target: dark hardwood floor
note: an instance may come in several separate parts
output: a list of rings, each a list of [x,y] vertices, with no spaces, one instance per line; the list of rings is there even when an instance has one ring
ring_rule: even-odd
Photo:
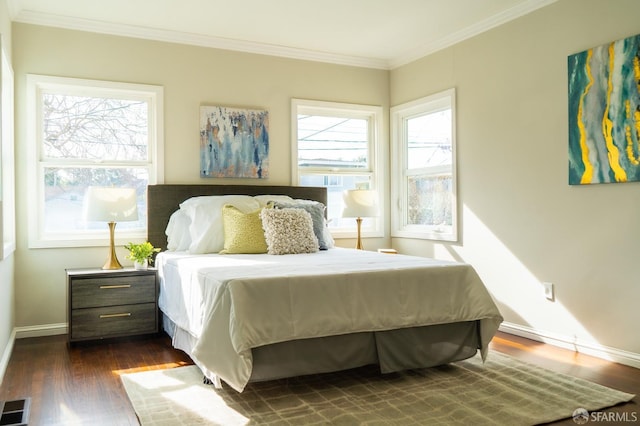
[[[640,424],[640,369],[638,369],[587,355],[504,333],[498,332],[490,344],[491,349],[510,355],[520,360],[563,374],[584,379],[625,392],[636,395],[629,403],[618,405],[602,412],[606,413],[596,417],[597,423],[590,420],[588,424],[614,425],[623,424]],[[577,425],[571,418],[553,423],[553,425]],[[629,423],[626,419],[638,419]]]
[[[164,336],[82,344],[68,348],[66,335],[17,340],[0,390],[0,399],[4,401],[31,397],[30,425],[137,425],[138,422],[119,378],[121,373],[170,368],[193,363],[185,354],[172,348],[168,337]],[[499,332],[491,344],[491,348],[554,371],[582,378],[630,393],[640,395],[640,370]],[[636,396],[632,402],[611,408],[608,412],[625,413],[628,419],[633,413],[640,421],[640,397]],[[571,418],[555,424],[576,425]],[[617,422],[602,422],[609,425]]]
[[[0,389],[0,400],[6,401],[31,397],[30,425],[137,425],[138,421],[119,378],[119,374],[146,370],[171,368],[192,363],[189,357],[181,351],[173,349],[167,336],[75,344],[72,348],[67,345],[67,335],[22,339],[16,340],[6,373]]]

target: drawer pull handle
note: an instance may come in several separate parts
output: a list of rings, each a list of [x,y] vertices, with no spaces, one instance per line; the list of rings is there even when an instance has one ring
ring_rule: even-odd
[[[114,289],[125,288],[129,288],[132,286],[129,284],[124,284],[122,285],[103,285],[98,288],[103,289]]]
[[[102,314],[98,317],[102,319],[109,318],[122,317],[126,317],[131,316],[131,313],[118,313],[114,314]]]

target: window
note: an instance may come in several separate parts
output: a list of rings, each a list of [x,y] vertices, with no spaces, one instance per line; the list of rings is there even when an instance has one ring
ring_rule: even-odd
[[[86,246],[108,244],[108,234],[105,223],[87,222],[83,217],[83,199],[88,186],[136,187],[138,203],[138,222],[118,222],[116,235],[118,245],[133,239],[146,238],[146,185],[162,181],[162,155],[163,91],[161,87],[144,85],[28,75],[27,79],[29,118],[29,206],[29,247]]]
[[[356,223],[353,218],[342,218],[343,200],[343,191],[350,189],[371,189],[377,191],[381,206],[382,195],[377,173],[381,169],[377,153],[380,140],[382,120],[382,107],[293,99],[292,104],[292,133],[293,183],[304,186],[326,186],[328,191],[327,215],[329,227],[335,237],[355,237]],[[382,236],[382,219],[383,209],[380,208],[379,216],[375,218],[363,218],[362,227],[362,235],[367,237]]]
[[[13,130],[14,116],[13,71],[8,59],[4,44],[0,43],[0,171],[0,259],[6,258],[15,251],[16,244],[15,221],[15,188],[14,168],[14,134]],[[0,42],[5,41],[0,38]]]
[[[392,198],[398,207],[392,210],[392,236],[452,241],[457,241],[457,221],[455,145],[455,90],[451,89],[443,92],[391,108],[392,142]]]

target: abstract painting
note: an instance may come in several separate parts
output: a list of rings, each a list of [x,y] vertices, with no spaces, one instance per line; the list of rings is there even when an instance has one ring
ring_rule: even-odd
[[[640,35],[630,37],[586,50],[568,57],[569,147],[569,184],[588,184],[636,181],[640,179]]]
[[[242,109],[217,106],[200,106],[200,175],[204,178],[268,178],[269,170],[269,113],[265,110]]]

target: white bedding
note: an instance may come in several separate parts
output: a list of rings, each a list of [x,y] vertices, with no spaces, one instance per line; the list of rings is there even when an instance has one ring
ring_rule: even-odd
[[[378,331],[455,322],[479,320],[481,352],[486,357],[487,346],[502,320],[500,313],[474,269],[466,264],[409,256],[383,254],[358,250],[334,248],[316,253],[274,256],[266,254],[236,255],[192,255],[182,252],[164,252],[159,254],[156,261],[161,281],[159,307],[177,326],[191,334],[196,342],[190,355],[209,377],[217,376],[238,391],[242,391],[250,378],[252,369],[251,348],[284,341],[367,331]]]

